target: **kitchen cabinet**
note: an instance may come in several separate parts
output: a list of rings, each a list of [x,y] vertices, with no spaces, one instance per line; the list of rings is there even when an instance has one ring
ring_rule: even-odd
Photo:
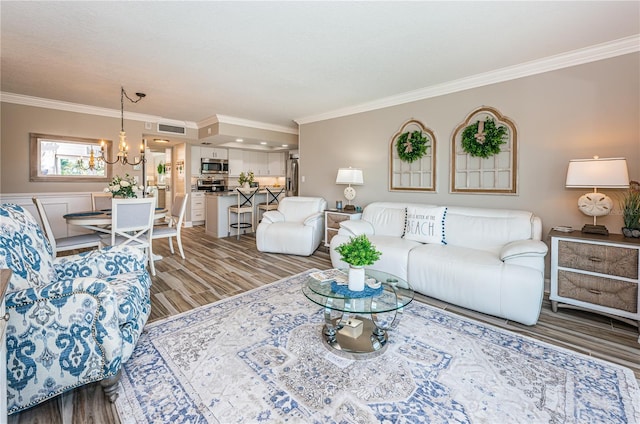
[[[340,222],[348,220],[353,220],[360,219],[363,213],[352,211],[354,212],[334,209],[325,210],[325,230],[324,245],[329,248],[331,239],[337,234],[340,228]]]
[[[191,219],[192,225],[201,225],[205,223],[205,192],[192,192],[190,204],[191,208]]]
[[[191,146],[191,153],[190,166],[191,176],[199,176],[201,168],[200,169],[201,155],[201,146]]]
[[[228,153],[227,149],[221,148],[201,147],[201,158],[224,159],[228,159]]]
[[[286,172],[286,163],[284,157],[284,153],[268,153],[268,176],[285,176]]]
[[[238,177],[240,173],[244,170],[243,167],[243,151],[238,149],[229,149],[228,152],[229,176],[232,177]]]
[[[586,234],[580,232],[564,233],[553,230],[550,234],[551,240],[551,285],[550,298],[554,312],[561,306],[583,309],[607,315],[632,324],[640,326],[640,277],[639,273],[640,261],[640,240],[636,239],[626,238],[619,234],[602,235]]]
[[[253,171],[255,176],[268,176],[268,152],[251,151],[245,150],[243,153],[243,168],[247,171]]]

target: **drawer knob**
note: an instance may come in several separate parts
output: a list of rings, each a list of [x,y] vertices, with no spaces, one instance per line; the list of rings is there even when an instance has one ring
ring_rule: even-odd
[[[1,318],[4,320],[8,322],[9,318],[10,318],[10,314],[8,312]]]
[[[589,260],[593,262],[602,262],[602,259],[598,257],[589,257]]]
[[[599,295],[603,293],[599,290],[592,289],[588,289],[588,290],[590,293],[598,295]]]

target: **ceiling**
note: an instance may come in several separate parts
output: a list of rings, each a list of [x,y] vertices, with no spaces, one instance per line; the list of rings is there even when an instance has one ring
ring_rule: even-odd
[[[148,96],[137,104],[125,103],[125,111],[161,117],[201,128],[221,116],[236,118],[277,130],[295,131],[299,122],[309,122],[370,104],[476,76],[640,34],[640,2],[630,1],[400,2],[52,2],[1,1],[0,5],[1,57],[1,90],[4,96],[9,93],[120,111],[120,86],[132,95],[142,91]]]

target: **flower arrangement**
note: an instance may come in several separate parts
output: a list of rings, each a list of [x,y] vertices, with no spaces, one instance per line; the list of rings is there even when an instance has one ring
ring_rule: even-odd
[[[114,177],[108,187],[103,190],[106,192],[111,192],[113,197],[132,198],[136,198],[137,196],[134,191],[134,190],[138,189],[142,191],[143,187],[137,186],[134,178],[127,173],[124,177],[116,176]]]
[[[241,172],[239,175],[238,179],[238,183],[242,186],[246,184],[251,185],[254,181],[254,174],[251,170],[247,173]]]
[[[351,237],[349,242],[343,243],[334,249],[340,254],[343,261],[353,266],[361,266],[372,265],[379,259],[381,254],[366,236],[363,234],[355,237]]]
[[[640,237],[640,183],[636,181],[630,181],[630,186],[628,190],[624,195],[620,202],[620,206],[622,210],[624,226],[622,230],[624,235],[627,237]]]

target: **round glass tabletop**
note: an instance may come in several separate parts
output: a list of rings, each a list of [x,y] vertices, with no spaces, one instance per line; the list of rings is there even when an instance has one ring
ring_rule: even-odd
[[[320,306],[336,311],[369,314],[373,314],[396,311],[409,304],[414,299],[414,292],[408,282],[394,275],[381,271],[366,269],[365,273],[369,283],[373,283],[372,286],[376,286],[378,282],[382,284],[379,290],[371,290],[371,295],[340,290],[336,290],[337,279],[326,280],[322,281],[312,276],[308,278],[303,287],[302,291],[307,298]],[[346,280],[347,270],[341,270]]]

